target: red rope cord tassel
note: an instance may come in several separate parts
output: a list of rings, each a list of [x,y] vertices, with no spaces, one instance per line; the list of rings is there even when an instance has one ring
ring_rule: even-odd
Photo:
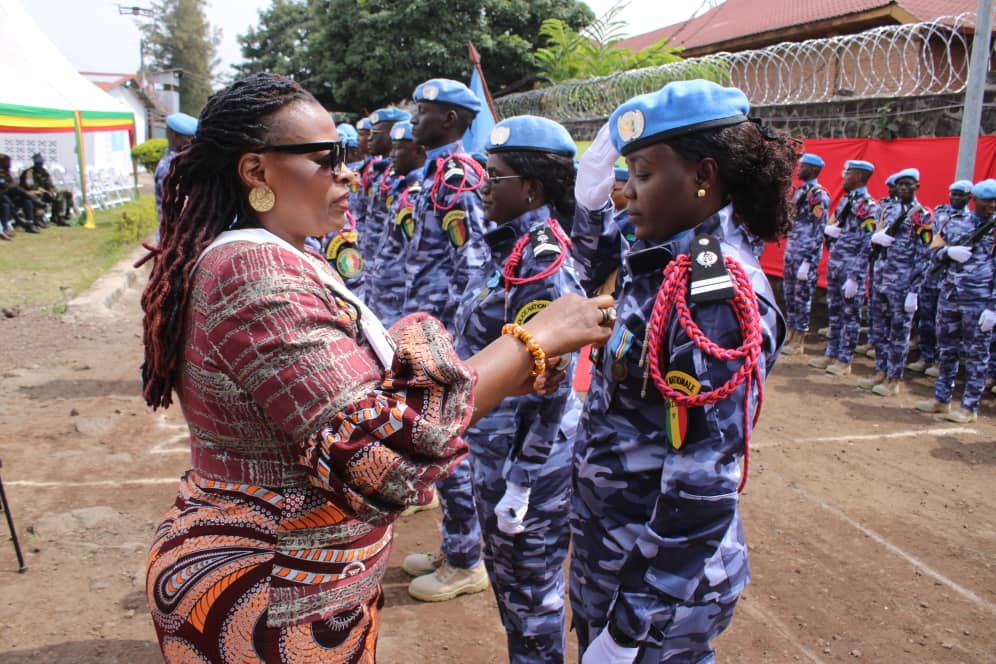
[[[741,385],[745,386],[744,409],[744,470],[738,490],[742,491],[746,484],[749,470],[751,432],[759,417],[763,401],[763,389],[759,366],[763,342],[760,316],[754,291],[748,275],[742,266],[730,257],[725,257],[725,265],[733,279],[735,294],[730,303],[738,321],[743,341],[739,347],[731,349],[722,348],[705,336],[693,319],[688,301],[691,260],[690,255],[681,255],[671,262],[664,271],[664,280],[658,292],[648,325],[647,346],[647,361],[652,379],[661,394],[679,406],[689,408],[713,404],[728,397]],[[672,314],[677,314],[679,323],[687,336],[703,353],[719,361],[742,361],[741,365],[724,384],[710,391],[688,396],[670,387],[665,380],[667,367],[662,365],[663,338]],[[757,405],[752,419],[750,412],[750,398],[755,383],[758,388]]]
[[[448,157],[439,157],[436,161],[435,166],[436,170],[430,195],[430,200],[436,209],[442,211],[447,211],[456,206],[462,193],[474,191],[482,187],[484,169],[475,159],[459,154],[455,154]],[[451,159],[455,159],[460,162],[463,167],[463,175],[460,183],[454,186],[445,181],[445,163]],[[449,205],[442,205],[440,201],[441,191],[443,187],[454,195]],[[477,183],[468,186],[468,170],[474,172],[477,177]]]
[[[556,219],[548,218],[547,224],[557,241],[561,251],[557,258],[545,269],[534,276],[523,278],[516,276],[523,252],[531,237],[529,233],[524,234],[517,242],[503,267],[503,274],[506,292],[508,292],[512,287],[535,282],[545,279],[554,274],[561,268],[572,246],[571,240],[565,234]]]

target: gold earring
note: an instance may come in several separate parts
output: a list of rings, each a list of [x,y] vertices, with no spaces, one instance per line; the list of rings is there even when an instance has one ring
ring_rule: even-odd
[[[270,211],[275,205],[275,194],[267,185],[262,185],[251,188],[248,196],[250,205],[256,212],[264,213]]]
[[[705,197],[707,192],[704,188],[699,188],[696,193],[697,198],[703,198]]]

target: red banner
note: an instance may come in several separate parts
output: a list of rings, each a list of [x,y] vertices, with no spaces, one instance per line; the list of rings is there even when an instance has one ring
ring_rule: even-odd
[[[932,208],[949,200],[948,188],[955,178],[959,137],[945,137],[941,138],[917,138],[888,141],[875,139],[817,139],[805,141],[805,151],[819,155],[826,163],[819,180],[829,191],[832,201],[831,212],[843,194],[841,173],[847,160],[866,160],[874,164],[876,169],[868,185],[869,192],[878,200],[888,194],[884,181],[891,174],[906,168],[917,167],[921,174],[921,184],[917,196],[921,203]],[[978,143],[974,183],[983,179],[996,177],[996,136],[982,136]],[[783,272],[784,242],[767,244],[760,263],[768,275],[781,277]],[[825,287],[827,255],[825,251],[820,268],[819,287]]]

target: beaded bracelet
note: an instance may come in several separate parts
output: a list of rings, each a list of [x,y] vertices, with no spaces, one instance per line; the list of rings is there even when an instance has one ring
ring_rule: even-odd
[[[505,324],[502,329],[502,334],[512,336],[518,339],[525,345],[527,350],[533,357],[534,366],[531,375],[538,376],[546,371],[546,353],[536,342],[531,334],[522,326],[518,324]]]

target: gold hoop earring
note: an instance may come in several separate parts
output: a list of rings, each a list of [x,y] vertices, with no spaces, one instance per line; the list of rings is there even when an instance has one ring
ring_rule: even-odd
[[[252,188],[249,193],[249,204],[256,212],[263,213],[270,211],[275,205],[275,194],[267,185],[260,185]]]
[[[703,198],[705,197],[707,192],[704,188],[699,188],[696,193],[697,198]]]

